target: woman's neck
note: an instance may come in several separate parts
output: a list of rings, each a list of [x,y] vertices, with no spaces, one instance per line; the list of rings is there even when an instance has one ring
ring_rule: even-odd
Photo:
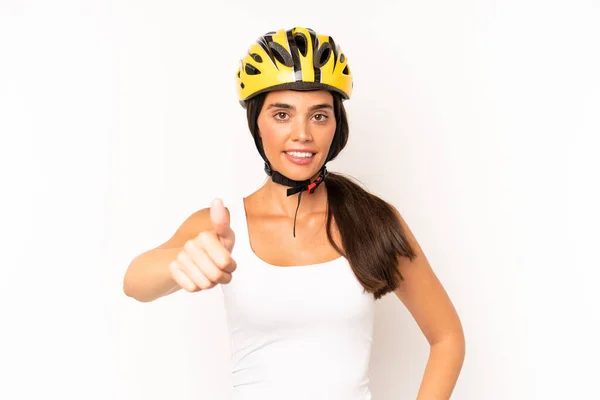
[[[326,212],[327,206],[327,200],[326,181],[318,186],[312,195],[307,191],[303,191],[299,209],[298,207],[298,193],[287,197],[287,191],[290,187],[273,182],[270,177],[257,194],[261,204],[260,208],[266,211],[270,214],[284,215],[293,219],[297,208],[298,208],[297,218],[300,219],[304,216],[316,213]]]

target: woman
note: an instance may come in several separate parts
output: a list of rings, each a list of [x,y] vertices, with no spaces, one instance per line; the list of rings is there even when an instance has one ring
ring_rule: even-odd
[[[464,359],[464,340],[461,323],[451,302],[406,223],[393,206],[363,189],[349,179],[327,171],[326,164],[337,156],[347,143],[349,131],[343,101],[350,98],[353,80],[346,56],[332,38],[301,27],[264,34],[254,43],[241,61],[237,74],[239,100],[247,112],[249,126],[269,178],[261,188],[244,198],[224,204],[219,200],[190,216],[167,242],[136,257],[129,266],[124,281],[124,293],[141,301],[151,301],[183,288],[190,292],[209,289],[219,284],[223,291],[232,343],[233,386],[232,399],[371,399],[367,373],[372,337],[374,301],[393,291],[412,314],[432,348],[418,395],[418,400],[450,398]]]

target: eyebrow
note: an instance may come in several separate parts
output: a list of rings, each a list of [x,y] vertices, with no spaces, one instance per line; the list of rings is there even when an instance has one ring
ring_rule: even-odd
[[[292,110],[296,110],[295,106],[285,103],[271,103],[267,108],[267,109],[276,108],[280,108]],[[333,106],[332,105],[327,103],[322,103],[324,104],[320,104],[314,105],[310,107],[309,111],[314,111],[318,109],[329,109],[333,110]]]

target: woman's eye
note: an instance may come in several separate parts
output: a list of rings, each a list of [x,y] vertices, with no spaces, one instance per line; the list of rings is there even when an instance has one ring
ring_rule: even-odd
[[[280,120],[285,120],[287,116],[287,113],[283,112],[279,112],[275,114],[275,119]]]
[[[313,117],[315,118],[317,122],[325,122],[327,120],[328,116],[324,114],[317,114]]]

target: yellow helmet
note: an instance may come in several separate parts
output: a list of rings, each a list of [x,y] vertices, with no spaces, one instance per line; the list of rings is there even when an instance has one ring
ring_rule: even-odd
[[[242,106],[246,108],[246,100],[258,94],[272,90],[291,89],[323,89],[335,91],[341,94],[342,99],[350,99],[353,85],[353,78],[348,65],[348,59],[331,36],[316,33],[311,29],[299,27],[288,30],[281,29],[276,32],[270,32],[260,37],[250,47],[247,54],[240,61],[240,65],[237,72],[237,87],[239,100]]]

